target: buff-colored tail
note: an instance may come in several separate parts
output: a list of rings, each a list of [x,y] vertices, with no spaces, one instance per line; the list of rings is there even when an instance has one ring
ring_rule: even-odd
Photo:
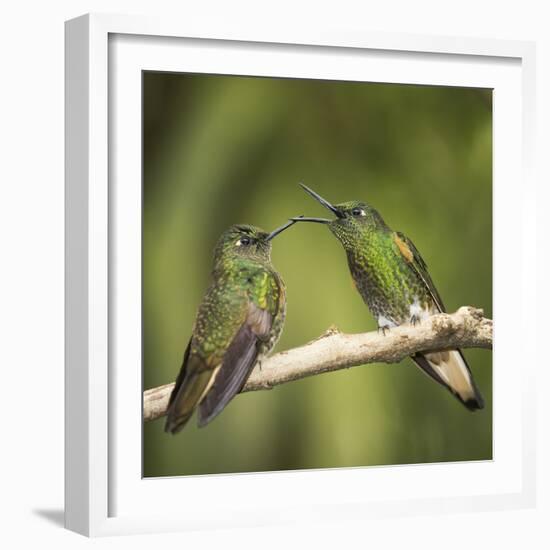
[[[469,410],[473,411],[484,408],[484,400],[476,385],[471,372],[460,350],[454,350],[424,354],[416,354],[412,358],[419,367],[427,374],[436,381],[449,389]]]

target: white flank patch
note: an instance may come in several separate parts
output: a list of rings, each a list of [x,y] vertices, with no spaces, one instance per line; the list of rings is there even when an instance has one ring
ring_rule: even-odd
[[[414,316],[418,318],[422,321],[426,319],[426,318],[430,316],[430,312],[426,309],[422,308],[418,299],[419,298],[415,296],[414,300],[409,309],[411,319]]]
[[[386,327],[392,328],[397,326],[397,324],[385,317],[381,315],[380,315],[377,320],[379,328]]]

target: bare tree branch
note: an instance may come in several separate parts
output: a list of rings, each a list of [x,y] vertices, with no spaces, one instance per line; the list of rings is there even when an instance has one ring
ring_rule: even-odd
[[[371,363],[396,363],[419,351],[436,351],[459,348],[492,348],[493,334],[493,320],[484,318],[482,310],[471,307],[462,307],[456,313],[434,315],[416,326],[404,325],[391,329],[384,336],[380,331],[360,334],[343,334],[335,328],[330,328],[325,334],[303,346],[282,352],[264,360],[260,368],[255,368],[242,391],[253,391],[272,388],[280,384],[323,373]],[[175,384],[171,383],[145,391],[143,398],[143,413],[144,421],[154,420],[164,415],[170,394]]]

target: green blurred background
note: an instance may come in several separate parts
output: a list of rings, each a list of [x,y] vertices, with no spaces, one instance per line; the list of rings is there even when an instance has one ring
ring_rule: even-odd
[[[154,73],[143,74],[144,137],[143,286],[144,389],[176,380],[197,307],[208,284],[213,246],[223,230],[233,223],[250,223],[271,230],[295,214],[326,216],[326,212],[297,186],[301,180],[333,202],[362,198],[378,209],[389,226],[408,235],[420,250],[449,311],[466,304],[481,307],[492,317],[492,94],[490,90],[365,83]],[[252,392],[237,396],[214,422],[199,431],[193,419],[177,437],[163,433],[164,419],[143,425],[143,476],[158,476],[491,459],[492,455],[492,356],[485,350],[464,351],[487,403],[483,411],[473,414],[407,360],[398,365],[368,365],[286,384],[271,391]],[[346,333],[374,330],[377,326],[351,283],[343,248],[327,229],[317,224],[301,224],[274,240],[273,262],[287,283],[288,314],[284,331],[275,351],[295,347],[315,338],[333,323]]]

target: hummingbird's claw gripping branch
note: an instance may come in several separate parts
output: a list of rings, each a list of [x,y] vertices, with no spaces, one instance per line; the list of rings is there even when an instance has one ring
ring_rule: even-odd
[[[450,314],[437,314],[414,326],[409,324],[393,328],[384,335],[380,335],[376,331],[362,334],[345,334],[335,330],[300,347],[281,352],[263,360],[261,371],[257,366],[246,383],[243,392],[270,389],[280,384],[323,373],[371,363],[396,363],[407,357],[419,352],[439,351],[460,348],[480,348],[491,349],[493,342],[493,321],[484,317],[482,310],[471,307],[461,307],[457,312]],[[173,384],[167,384],[144,391],[143,399],[143,415],[144,421],[154,420],[164,415]]]
[[[410,324],[414,326],[415,326],[421,322],[421,319],[419,315],[413,314],[410,319]]]

